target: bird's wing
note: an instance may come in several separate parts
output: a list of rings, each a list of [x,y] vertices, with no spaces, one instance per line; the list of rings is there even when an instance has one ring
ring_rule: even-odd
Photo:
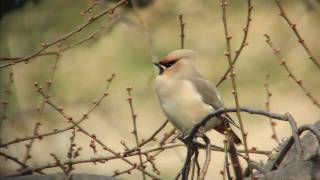
[[[202,100],[207,104],[211,106],[215,109],[218,109],[224,107],[221,97],[215,85],[209,81],[201,77],[198,77],[190,79],[194,85],[196,89],[202,97]],[[235,126],[239,128],[239,126],[233,121],[229,115],[222,115],[222,117]]]
[[[221,98],[219,94],[217,89],[214,84],[207,80],[201,77],[198,77],[190,79],[191,81],[194,85],[198,93],[202,96],[202,100],[207,104],[211,105],[214,109],[218,109],[222,107],[223,107],[222,99]]]

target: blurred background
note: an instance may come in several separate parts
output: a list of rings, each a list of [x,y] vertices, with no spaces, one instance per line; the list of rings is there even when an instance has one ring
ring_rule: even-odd
[[[5,142],[32,134],[34,124],[39,121],[43,124],[38,132],[46,132],[66,125],[64,119],[50,107],[45,106],[42,115],[35,110],[41,106],[43,99],[34,91],[34,82],[44,85],[46,80],[52,80],[52,86],[49,93],[53,101],[64,108],[65,112],[77,119],[91,107],[92,101],[98,98],[104,91],[106,80],[113,72],[117,75],[110,89],[110,95],[81,126],[94,133],[113,149],[122,150],[120,140],[125,140],[132,148],[135,144],[132,132],[132,122],[127,97],[126,87],[132,86],[134,109],[138,115],[137,124],[140,138],[149,137],[166,119],[160,108],[153,81],[158,72],[152,65],[152,55],[161,58],[171,51],[180,48],[180,31],[178,15],[183,14],[185,23],[185,48],[195,49],[198,53],[196,64],[205,77],[216,83],[228,67],[227,59],[223,56],[226,48],[222,20],[221,9],[218,1],[205,0],[201,1],[193,0],[176,1],[166,0],[155,0],[138,8],[138,15],[129,5],[117,9],[113,16],[105,16],[71,38],[58,45],[64,47],[87,37],[102,26],[106,26],[91,39],[80,45],[63,52],[57,63],[57,68],[53,75],[52,65],[56,63],[56,56],[43,56],[30,60],[28,64],[22,63],[1,69],[1,102],[8,102],[6,110],[0,110],[6,117],[1,119],[1,141]],[[281,49],[282,56],[297,77],[302,79],[305,86],[316,99],[320,102],[320,72],[312,62],[285,21],[278,15],[279,11],[275,3],[271,1],[253,1],[253,11],[248,40],[248,46],[244,48],[235,67],[240,104],[255,109],[265,109],[266,94],[264,85],[266,73],[270,74],[269,84],[272,94],[270,105],[273,112],[281,113],[290,112],[300,125],[313,123],[320,118],[320,111],[305,95],[303,91],[288,76],[265,41],[263,34],[268,32],[276,47]],[[51,41],[74,29],[113,3],[113,1],[102,1],[87,13],[82,13],[93,4],[90,0],[72,1],[57,0],[53,1],[34,0],[26,1],[11,1],[19,4],[19,8],[13,8],[1,0],[0,57],[18,57],[28,55],[41,48],[42,43]],[[320,60],[320,4],[315,0],[281,1],[290,19],[297,24],[297,28],[316,59]],[[268,119],[264,117],[242,114],[245,128],[249,133],[248,137],[249,147],[256,147],[261,150],[272,150],[277,144],[270,137],[272,133]],[[62,134],[48,137],[40,141],[36,140],[31,152],[32,158],[28,164],[37,164],[52,160],[49,154],[53,152],[65,160],[69,144],[70,131]],[[234,0],[229,2],[227,14],[229,29],[233,37],[231,42],[232,51],[237,50],[242,39],[247,11],[246,1]],[[157,157],[156,161],[163,179],[172,179],[184,163],[185,147],[168,150]],[[110,175],[117,169],[122,170],[129,166],[120,161],[112,161],[102,165],[84,164],[76,165],[75,172]],[[207,178],[223,178],[218,174],[223,168],[224,153],[213,152]],[[227,107],[235,107],[232,92],[231,81],[228,79],[218,88]],[[77,133],[76,143],[83,147],[81,157],[92,157],[94,152],[88,147],[91,140]],[[24,142],[0,150],[19,158],[23,156],[25,151]],[[0,157],[0,175],[9,174],[16,171],[17,165]],[[290,135],[291,129],[287,123],[277,122],[276,130],[280,139]],[[213,132],[208,132],[212,143],[222,146],[223,136]],[[130,175],[121,175],[123,179],[140,179],[142,173],[135,171]],[[3,91],[9,86],[9,73],[13,73],[13,82],[11,86],[11,96]],[[266,161],[266,156],[252,155],[256,161]],[[51,169],[44,172],[56,172],[60,169]],[[167,131],[172,128],[171,123],[165,130]],[[57,50],[59,46],[55,46],[50,50]]]

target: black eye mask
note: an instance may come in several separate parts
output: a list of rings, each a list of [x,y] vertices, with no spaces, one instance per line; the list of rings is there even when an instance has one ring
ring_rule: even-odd
[[[160,64],[161,63],[152,63],[159,68],[159,75],[162,75],[164,71],[164,68],[167,68],[165,66]]]
[[[176,60],[177,61],[172,61],[168,63],[152,63],[159,68],[159,75],[162,75],[164,71],[164,69],[169,68],[178,61]]]
[[[176,61],[172,61],[168,63],[163,64],[165,63],[159,63],[162,65],[166,67],[167,68],[169,68],[177,62],[177,59]]]

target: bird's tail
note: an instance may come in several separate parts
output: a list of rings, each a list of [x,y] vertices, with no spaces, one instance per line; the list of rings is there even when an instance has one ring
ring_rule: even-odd
[[[237,154],[237,150],[234,144],[235,143],[233,143],[229,141],[229,153],[233,169],[234,169],[235,177],[237,178],[235,178],[236,180],[244,178],[243,177],[242,169],[241,167],[239,159]],[[232,136],[238,138],[239,142],[241,143],[240,139],[236,136]]]
[[[237,135],[231,128],[228,121],[225,118],[224,121],[214,128],[216,130],[222,134],[224,134],[225,131],[228,130],[228,138],[229,142],[230,142],[234,143],[238,145],[242,143],[241,139],[240,139]]]
[[[238,145],[242,143],[241,139],[236,135],[238,134],[233,133],[235,132],[231,130],[229,133],[229,137],[230,139],[228,140]]]

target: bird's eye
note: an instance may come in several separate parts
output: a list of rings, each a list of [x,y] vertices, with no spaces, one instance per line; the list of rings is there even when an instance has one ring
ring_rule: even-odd
[[[169,68],[177,62],[178,61],[171,61],[171,62],[164,64],[163,65],[167,68]]]

